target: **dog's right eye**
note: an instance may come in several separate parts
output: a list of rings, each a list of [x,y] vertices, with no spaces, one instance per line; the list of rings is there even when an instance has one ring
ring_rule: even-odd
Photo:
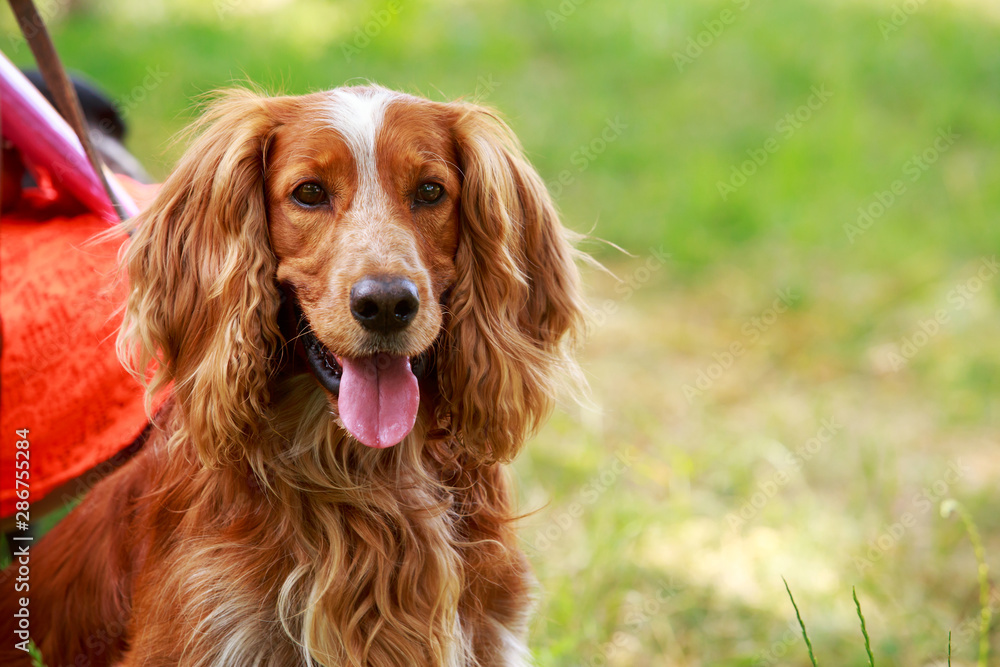
[[[327,193],[318,183],[308,182],[300,185],[292,192],[293,199],[298,203],[304,206],[312,207],[317,206],[325,202],[327,198]]]

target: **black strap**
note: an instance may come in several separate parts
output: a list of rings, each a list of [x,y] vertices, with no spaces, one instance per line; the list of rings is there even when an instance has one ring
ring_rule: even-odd
[[[93,147],[76,92],[59,58],[43,21],[32,0],[8,0],[27,42],[33,53],[40,71],[60,113],[77,135],[88,159],[93,167],[119,218],[123,220],[128,217],[119,201],[112,191],[105,175],[103,163]]]

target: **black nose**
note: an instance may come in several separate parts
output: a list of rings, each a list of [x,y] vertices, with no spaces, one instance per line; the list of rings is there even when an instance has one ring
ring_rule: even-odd
[[[415,317],[419,309],[419,298],[415,284],[409,279],[398,276],[381,278],[365,277],[353,285],[350,294],[350,305],[353,316],[366,329],[379,333],[389,333],[405,328]]]

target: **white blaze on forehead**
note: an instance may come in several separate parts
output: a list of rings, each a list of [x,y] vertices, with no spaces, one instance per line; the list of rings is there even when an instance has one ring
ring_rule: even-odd
[[[390,256],[391,248],[380,224],[389,219],[391,207],[389,198],[379,182],[376,155],[377,138],[382,127],[386,108],[399,94],[380,87],[361,87],[357,88],[342,88],[331,91],[327,117],[331,126],[342,138],[347,145],[356,166],[356,188],[350,208],[360,224],[355,228],[359,234],[358,247],[366,249],[365,255],[379,261]]]
[[[352,88],[338,88],[329,93],[330,102],[326,109],[326,117],[331,127],[341,136],[351,153],[357,175],[357,182],[349,213],[359,258],[369,264],[371,270],[402,272],[412,277],[423,270],[412,236],[406,236],[410,247],[405,252],[400,253],[400,239],[405,237],[392,231],[389,222],[393,220],[392,199],[379,180],[379,164],[376,150],[385,115],[385,110],[395,101],[404,100],[407,96],[377,86]]]
[[[357,168],[358,192],[364,201],[379,191],[376,158],[376,145],[377,137],[382,125],[386,108],[398,94],[382,88],[371,88],[342,88],[331,91],[330,95],[329,118],[331,125],[341,136],[350,150]]]

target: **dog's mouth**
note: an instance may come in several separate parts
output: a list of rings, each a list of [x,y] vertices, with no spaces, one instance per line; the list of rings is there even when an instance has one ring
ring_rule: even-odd
[[[338,399],[338,410],[340,418],[348,432],[362,444],[377,448],[386,448],[396,445],[407,436],[414,426],[419,406],[419,379],[426,373],[432,361],[430,349],[413,357],[382,352],[368,356],[355,358],[334,354],[316,337],[296,302],[298,337],[311,371],[319,383]]]

